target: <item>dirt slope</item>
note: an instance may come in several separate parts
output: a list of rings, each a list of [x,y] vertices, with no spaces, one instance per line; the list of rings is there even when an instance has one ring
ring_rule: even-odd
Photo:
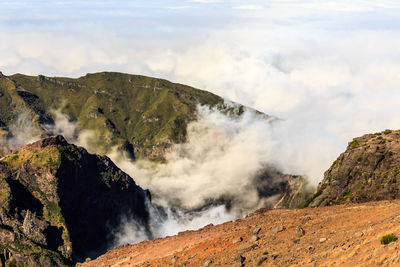
[[[272,210],[260,210],[244,219],[215,226],[208,226],[196,231],[188,231],[174,236],[133,245],[127,245],[119,247],[92,261],[88,261],[82,265],[86,267],[115,266],[245,266],[400,266],[400,240],[387,245],[381,245],[380,240],[383,235],[391,232],[400,237],[400,200],[367,203],[291,210],[276,209]],[[254,235],[258,227],[259,233]]]

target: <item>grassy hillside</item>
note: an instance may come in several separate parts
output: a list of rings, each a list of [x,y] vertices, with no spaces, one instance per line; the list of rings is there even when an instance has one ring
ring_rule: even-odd
[[[187,123],[195,118],[196,104],[203,104],[214,106],[223,104],[223,99],[213,94],[187,86],[149,77],[117,73],[103,72],[84,76],[77,79],[65,78],[51,78],[43,76],[28,76],[20,74],[16,74],[9,77],[0,76],[0,126],[4,132],[10,131],[18,117],[25,113],[33,124],[34,134],[40,134],[42,124],[51,124],[53,120],[51,111],[58,110],[65,114],[81,128],[95,131],[97,137],[93,139],[99,152],[105,152],[111,147],[116,145],[122,147],[127,151],[134,151],[136,157],[144,157],[152,159],[160,159],[165,148],[172,143],[180,142],[185,139]]]

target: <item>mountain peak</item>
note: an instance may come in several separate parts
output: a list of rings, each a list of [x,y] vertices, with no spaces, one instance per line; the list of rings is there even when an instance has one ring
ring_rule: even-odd
[[[53,135],[55,136],[46,137],[39,140],[30,144],[20,147],[20,149],[38,148],[40,149],[44,148],[48,146],[54,146],[59,145],[64,146],[68,145],[68,143],[65,138],[61,135]]]
[[[326,206],[351,202],[354,203],[359,203],[371,201],[396,199],[400,198],[399,184],[400,182],[400,170],[399,166],[400,156],[400,131],[384,130],[386,131],[370,134],[355,138],[348,144],[346,151],[341,154],[328,170],[324,173],[324,178],[320,184],[317,191],[312,198],[308,201],[311,206]]]

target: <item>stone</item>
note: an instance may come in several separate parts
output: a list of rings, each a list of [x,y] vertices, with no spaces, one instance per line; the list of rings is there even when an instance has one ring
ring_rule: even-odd
[[[188,256],[188,259],[192,259],[196,257],[197,256],[196,252],[195,254],[192,254]]]
[[[257,266],[262,266],[263,264],[268,258],[267,256],[264,256],[260,258],[257,263]]]
[[[253,232],[254,235],[256,235],[260,233],[261,229],[259,226],[258,228],[256,228]]]
[[[243,241],[243,238],[241,237],[239,237],[235,239],[231,242],[234,244],[238,243]]]
[[[321,243],[325,242],[326,240],[327,242],[327,238],[320,238],[319,241]]]
[[[296,226],[296,234],[295,232],[296,237],[301,237],[305,235],[305,230],[300,226]]]
[[[311,217],[309,216],[307,216],[302,219],[302,224],[304,224],[311,220]]]
[[[257,244],[253,244],[251,245],[247,245],[243,246],[243,245],[237,250],[235,251],[239,254],[245,253],[254,249],[258,247],[258,245]]]
[[[248,240],[248,242],[252,243],[258,241],[260,238],[256,235],[252,235]]]
[[[211,265],[212,264],[212,260],[206,260],[203,265],[203,267],[207,267]]]
[[[309,252],[312,252],[316,249],[311,245],[309,246],[305,249]]]
[[[364,233],[362,232],[357,232],[353,235],[355,235],[355,237],[360,237],[364,235]]]
[[[241,263],[243,263],[246,259],[244,256],[240,255],[236,258],[236,262],[237,261]]]
[[[278,226],[272,229],[271,232],[274,234],[276,234],[285,230],[286,229],[283,225],[279,225],[281,226]]]

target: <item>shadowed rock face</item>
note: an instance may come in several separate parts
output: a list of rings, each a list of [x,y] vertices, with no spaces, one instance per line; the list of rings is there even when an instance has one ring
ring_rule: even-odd
[[[396,199],[400,198],[400,193],[399,189],[400,181],[400,131],[393,131],[387,130],[381,133],[369,134],[354,139],[349,144],[345,152],[341,154],[328,170],[325,172],[323,181],[319,185],[317,193],[313,197],[309,199],[307,204],[314,206],[324,206],[349,202],[353,202],[357,203],[371,201]]]
[[[105,252],[113,240],[109,233],[119,226],[122,216],[130,216],[136,219],[138,223],[146,226],[149,215],[146,208],[146,200],[150,193],[136,185],[132,178],[117,168],[108,158],[90,154],[84,149],[67,143],[61,135],[43,139],[32,144],[17,149],[0,161],[0,249],[8,251],[16,261],[42,266],[69,265],[74,262],[83,260],[87,257],[95,257]],[[3,255],[0,259],[4,261],[7,257]]]

